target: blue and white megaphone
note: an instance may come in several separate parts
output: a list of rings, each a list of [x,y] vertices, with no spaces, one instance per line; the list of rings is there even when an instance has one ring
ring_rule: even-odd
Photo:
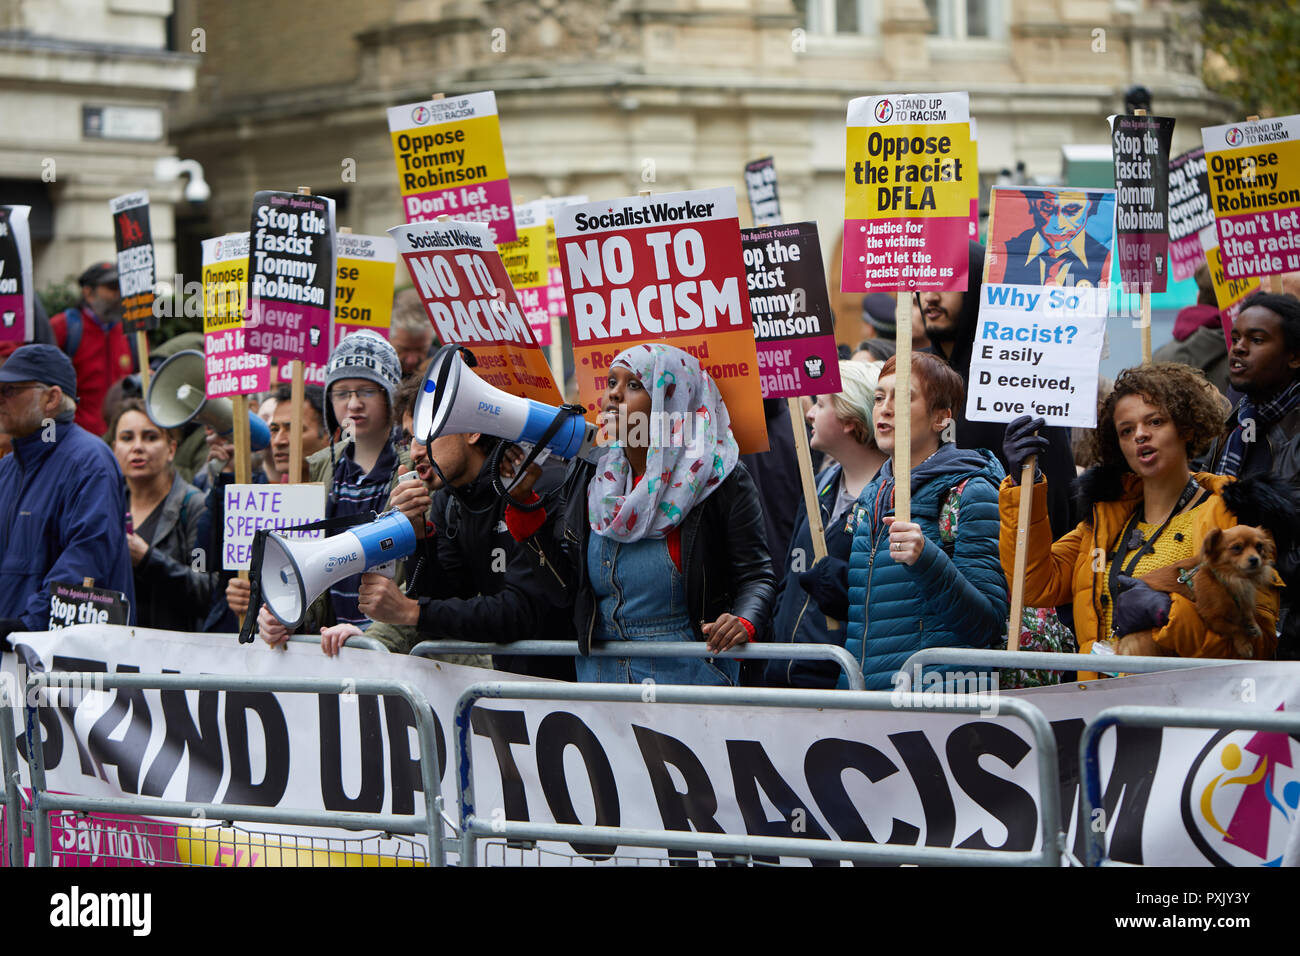
[[[578,414],[569,414],[563,409],[509,394],[483,381],[465,363],[457,346],[444,346],[436,355],[424,377],[413,408],[413,437],[425,445],[442,435],[482,433],[516,443],[535,445],[540,443],[556,417],[566,416],[545,444],[546,449],[559,458],[570,459],[586,455],[594,446],[597,428]]]
[[[207,399],[205,392],[204,353],[194,350],[183,350],[168,358],[152,375],[146,399],[148,417],[161,428],[178,428],[193,420],[209,426],[225,437],[233,432],[233,406],[228,398]],[[252,451],[258,451],[270,446],[269,426],[255,413],[249,412],[250,446]]]
[[[412,553],[416,545],[415,532],[410,520],[399,511],[390,511],[369,522],[324,539],[290,539],[274,532],[267,534],[263,550],[260,578],[262,600],[274,616],[290,630],[299,626],[312,602],[336,581],[368,570],[394,576],[395,561]]]

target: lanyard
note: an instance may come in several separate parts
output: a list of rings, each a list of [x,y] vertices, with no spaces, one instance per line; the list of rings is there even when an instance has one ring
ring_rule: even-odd
[[[1117,594],[1118,578],[1121,573],[1130,577],[1143,556],[1154,552],[1155,544],[1172,521],[1196,496],[1200,488],[1194,477],[1189,479],[1188,484],[1169,515],[1149,538],[1145,538],[1137,528],[1144,516],[1144,504],[1140,501],[1126,524],[1112,555],[1108,575],[1108,590],[1112,604]],[[1122,557],[1133,550],[1137,552],[1121,570]]]

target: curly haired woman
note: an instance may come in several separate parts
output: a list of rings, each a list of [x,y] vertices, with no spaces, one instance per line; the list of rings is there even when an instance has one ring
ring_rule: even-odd
[[[1157,644],[1170,656],[1223,658],[1235,656],[1230,639],[1208,630],[1189,599],[1154,591],[1134,578],[1195,555],[1209,530],[1247,524],[1281,525],[1272,512],[1289,509],[1289,502],[1272,487],[1191,471],[1189,462],[1206,449],[1220,427],[1219,409],[1203,376],[1185,364],[1159,363],[1122,371],[1113,390],[1099,406],[1097,427],[1092,437],[1095,466],[1077,480],[1080,513],[1088,516],[1070,533],[1052,543],[1045,507],[1045,480],[1037,480],[1028,535],[1024,600],[1031,606],[1057,606],[1072,602],[1080,652],[1089,653],[1095,643],[1150,629]],[[1000,553],[1008,577],[1014,562],[1019,496],[1015,481],[1027,456],[1040,452],[1046,441],[1034,433],[1044,422],[1024,415],[1008,425],[1004,449],[1012,468],[1000,489]],[[1261,657],[1272,657],[1276,646],[1277,590],[1266,588],[1259,590],[1255,613],[1264,635]]]

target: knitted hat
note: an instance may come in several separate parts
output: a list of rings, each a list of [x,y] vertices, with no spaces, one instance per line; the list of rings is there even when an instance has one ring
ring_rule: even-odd
[[[363,329],[345,336],[330,357],[326,372],[325,387],[326,396],[325,411],[327,428],[332,432],[339,424],[333,410],[333,403],[329,399],[330,391],[335,382],[344,379],[364,379],[374,382],[383,388],[387,397],[389,412],[395,407],[395,393],[401,382],[402,369],[399,357],[390,343],[374,331]]]

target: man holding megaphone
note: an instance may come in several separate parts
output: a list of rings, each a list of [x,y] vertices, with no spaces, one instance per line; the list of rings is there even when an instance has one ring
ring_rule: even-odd
[[[505,502],[492,490],[489,456],[501,439],[480,433],[439,435],[427,444],[412,439],[409,452],[418,481],[399,483],[390,503],[428,532],[408,561],[408,587],[404,593],[393,578],[372,572],[361,576],[359,608],[375,622],[364,632],[399,652],[408,652],[419,640],[448,639],[501,642],[525,639],[574,640],[570,616],[553,610],[557,581],[548,581],[511,536],[503,521]],[[499,656],[492,661],[496,669],[568,680],[575,676],[571,658]],[[413,376],[404,383],[397,397],[405,437],[412,436],[414,403],[422,385],[422,376]],[[335,654],[348,637],[362,632],[357,626],[340,624],[323,632],[321,645],[326,654]],[[546,465],[537,486],[544,493],[560,485],[565,471],[557,464]]]

